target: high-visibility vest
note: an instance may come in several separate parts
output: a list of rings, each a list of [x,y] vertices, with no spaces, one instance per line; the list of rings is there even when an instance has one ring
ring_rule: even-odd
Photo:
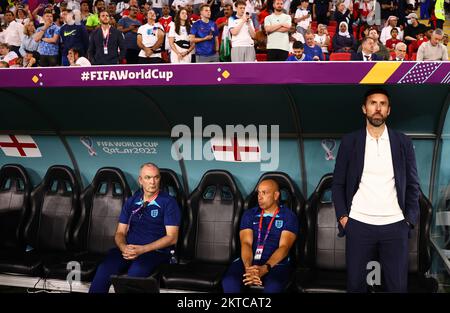
[[[444,0],[436,0],[434,13],[437,19],[441,20],[445,20],[444,2]]]

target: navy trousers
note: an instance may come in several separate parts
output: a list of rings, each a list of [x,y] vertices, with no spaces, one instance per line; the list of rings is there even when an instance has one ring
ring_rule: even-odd
[[[381,281],[383,290],[387,292],[407,292],[408,264],[408,235],[410,228],[408,224],[404,220],[395,223],[384,225],[371,225],[349,218],[345,228],[346,238],[347,291],[350,292],[367,292],[367,276],[374,268],[367,269],[368,262],[377,261],[381,264]]]
[[[278,264],[272,268],[270,272],[264,276],[263,275],[262,281],[264,289],[264,293],[280,293],[284,291],[289,281],[292,268],[291,268],[290,264]],[[231,264],[222,281],[222,285],[224,293],[241,293],[244,287],[243,281],[244,277],[245,269],[244,265],[241,259],[237,259]]]
[[[168,263],[169,255],[154,251],[143,254],[131,261],[124,259],[120,250],[116,248],[112,248],[109,252],[105,260],[98,267],[94,278],[89,289],[89,293],[108,293],[111,283],[110,276],[120,274],[127,273],[128,276],[133,277],[147,277],[153,272],[156,267],[163,263]]]

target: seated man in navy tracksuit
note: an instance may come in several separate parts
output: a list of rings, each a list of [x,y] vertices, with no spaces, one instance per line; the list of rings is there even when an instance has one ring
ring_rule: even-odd
[[[258,207],[247,210],[242,217],[240,229],[241,257],[232,263],[224,277],[222,283],[224,292],[229,293],[241,292],[244,285],[264,286],[264,292],[269,293],[282,292],[288,284],[292,268],[289,262],[288,254],[296,239],[298,228],[298,221],[296,215],[288,208],[277,205],[280,194],[278,185],[273,179],[262,180],[258,187]]]
[[[89,290],[90,293],[108,293],[111,284],[110,276],[125,273],[132,277],[148,277],[158,265],[169,262],[170,254],[169,248],[177,243],[180,220],[180,210],[175,199],[166,193],[160,191],[160,172],[158,167],[152,163],[147,163],[141,166],[139,181],[142,189],[135,193],[125,204],[120,215],[119,222],[115,236],[115,242],[117,247],[110,250],[108,255],[104,261],[98,268]]]

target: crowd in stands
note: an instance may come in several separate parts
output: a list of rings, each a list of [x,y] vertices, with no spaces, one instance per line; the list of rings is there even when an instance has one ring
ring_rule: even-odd
[[[447,47],[448,37],[443,30],[445,15],[445,0],[428,0],[416,3],[412,0],[152,0],[0,0],[0,67],[75,66],[126,64],[228,62],[358,60],[362,61],[389,60],[405,60],[432,61],[448,59]],[[420,23],[421,19],[428,19],[428,24]],[[420,5],[420,19],[416,12]]]

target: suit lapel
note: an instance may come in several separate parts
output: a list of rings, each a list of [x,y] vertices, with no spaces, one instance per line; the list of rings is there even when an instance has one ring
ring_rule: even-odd
[[[397,191],[398,193],[398,182],[397,178],[401,176],[399,174],[398,172],[401,167],[401,157],[400,144],[398,139],[395,133],[391,132],[390,128],[388,128],[389,139],[391,151],[392,159],[394,174],[395,182]]]
[[[365,150],[366,138],[366,132],[367,132],[366,128],[363,128],[360,132],[357,138],[355,150],[356,156],[356,162],[357,176],[358,182],[357,180],[358,187],[362,176],[364,165]]]

